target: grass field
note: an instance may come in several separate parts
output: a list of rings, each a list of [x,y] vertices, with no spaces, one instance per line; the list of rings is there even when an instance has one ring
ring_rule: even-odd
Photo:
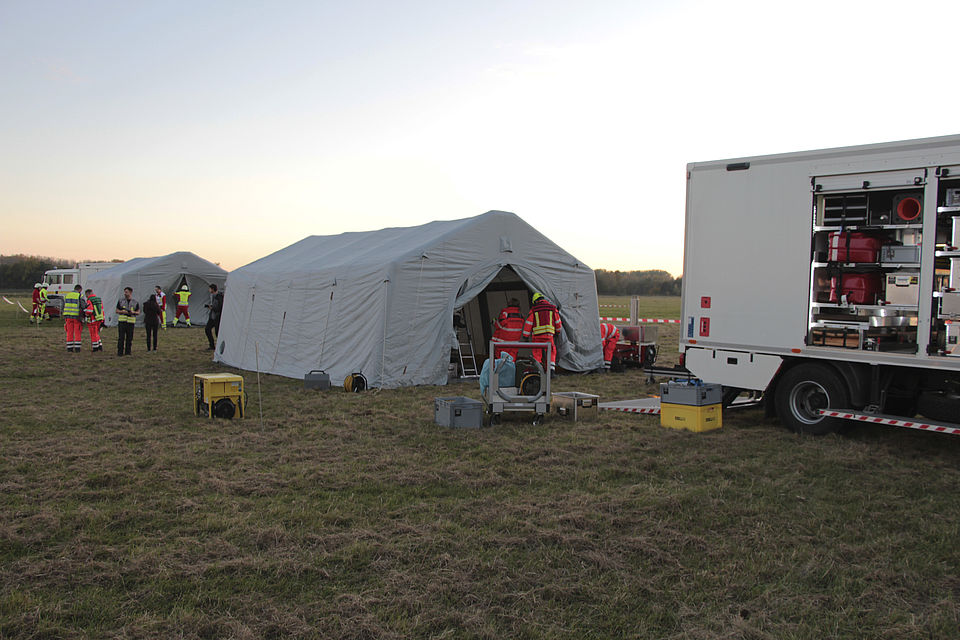
[[[349,394],[339,391],[305,392],[299,381],[263,375],[242,371],[250,398],[248,418],[231,421],[197,419],[191,405],[192,374],[222,370],[210,362],[202,330],[166,330],[157,353],[145,353],[138,327],[132,358],[114,356],[115,328],[105,331],[105,353],[66,354],[61,324],[32,328],[0,300],[0,639],[13,638],[875,638],[947,638],[960,636],[960,563],[957,486],[960,481],[960,438],[888,428],[856,428],[843,436],[797,437],[754,410],[727,413],[722,430],[700,435],[663,429],[654,417],[604,412],[597,423],[567,423],[552,416],[539,428],[520,418],[483,430],[448,430],[433,424],[433,397],[480,394],[474,383]],[[554,387],[600,394],[606,399],[635,397],[655,391],[637,371],[621,374],[559,377]],[[650,316],[676,317],[678,300],[650,304]],[[676,354],[676,334],[664,331],[662,354]]]
[[[641,296],[639,299],[638,310],[640,318],[666,318],[679,319],[681,310],[680,296]],[[631,296],[601,296],[601,316],[628,317]]]

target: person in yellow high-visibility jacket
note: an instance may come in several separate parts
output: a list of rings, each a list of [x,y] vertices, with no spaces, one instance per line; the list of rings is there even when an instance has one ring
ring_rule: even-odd
[[[183,315],[186,322],[186,326],[191,326],[188,304],[191,293],[187,285],[185,283],[177,293],[176,291],[177,302],[174,319],[172,323],[174,327],[178,324],[180,316]]]
[[[74,286],[74,291],[63,293],[64,305],[62,314],[65,320],[66,340],[66,347],[68,352],[80,353],[82,344],[82,322],[81,307],[86,308],[86,302],[82,300],[81,292],[82,288],[79,284]]]
[[[538,292],[534,292],[532,299],[532,305],[522,328],[522,337],[533,342],[541,342],[550,343],[551,347],[550,359],[549,363],[543,361],[543,353],[540,349],[533,351],[533,356],[545,369],[549,367],[551,373],[555,372],[556,358],[557,358],[555,336],[562,328],[562,321],[557,307]]]
[[[48,291],[47,293],[48,285],[46,282],[42,282],[40,288],[40,315],[38,318],[38,324],[41,316],[45,320],[50,320],[50,317],[46,309],[48,298]]]

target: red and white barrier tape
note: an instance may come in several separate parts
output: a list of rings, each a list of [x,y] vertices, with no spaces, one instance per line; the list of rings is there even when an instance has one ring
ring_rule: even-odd
[[[26,309],[25,309],[21,303],[20,304],[19,300],[15,302],[10,300],[5,296],[0,296],[3,300],[9,304],[13,305],[16,304],[22,310],[27,313],[31,313]]]
[[[600,410],[604,410],[625,412],[643,414],[659,415],[661,411],[659,407],[646,408],[626,407],[609,407],[599,406]]]
[[[863,422],[890,425],[891,426],[905,427],[914,429],[960,435],[960,428],[943,425],[875,416],[867,414],[863,414],[831,411],[827,410],[820,410],[820,414],[829,417],[854,420]]]
[[[652,323],[665,324],[679,324],[681,320],[673,319],[649,318],[641,318],[637,320],[638,324]],[[617,322],[630,322],[630,318],[618,317],[600,317],[600,321]]]

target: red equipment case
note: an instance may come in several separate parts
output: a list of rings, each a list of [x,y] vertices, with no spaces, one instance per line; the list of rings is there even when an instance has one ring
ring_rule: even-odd
[[[858,232],[830,232],[829,237],[829,247],[828,260],[839,262],[877,262],[881,245],[881,239]]]
[[[879,273],[868,273],[856,274],[852,273],[840,275],[840,286],[838,291],[836,276],[831,279],[830,302],[835,303],[840,302],[840,298],[845,295],[849,304],[876,304],[883,288],[883,275]]]

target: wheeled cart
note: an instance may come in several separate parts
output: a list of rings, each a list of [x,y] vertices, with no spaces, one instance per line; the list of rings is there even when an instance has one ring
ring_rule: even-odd
[[[490,385],[484,396],[486,407],[486,420],[488,425],[498,424],[505,412],[534,412],[533,425],[542,424],[545,415],[550,409],[550,375],[549,366],[552,345],[548,343],[526,342],[498,342],[490,341],[488,353],[492,359],[499,349],[518,349],[518,356],[516,366],[515,386],[500,386],[498,360],[494,359],[491,363],[489,380]],[[541,362],[547,363],[546,368],[534,358],[521,357],[520,353],[542,351]]]

